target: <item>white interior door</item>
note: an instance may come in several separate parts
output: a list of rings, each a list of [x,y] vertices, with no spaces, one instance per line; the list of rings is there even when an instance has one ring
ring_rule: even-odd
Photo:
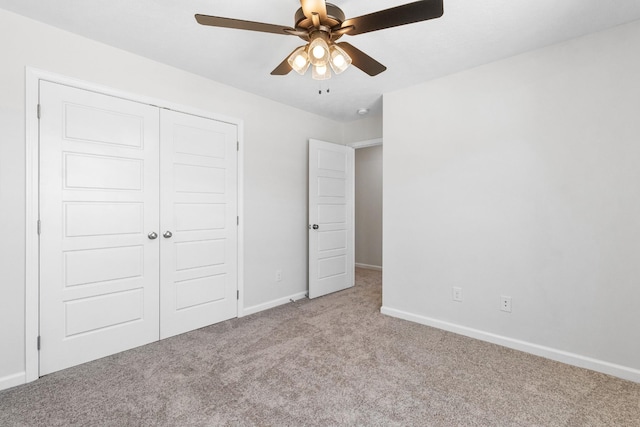
[[[158,207],[159,203],[158,140],[159,118],[158,109],[147,105],[47,82],[40,82],[40,216],[41,224],[40,247],[40,376],[48,373],[158,340],[159,272],[158,252],[159,240],[148,239],[148,233],[159,231]]]
[[[311,139],[309,143],[309,298],[313,298],[354,286],[354,148]]]
[[[161,251],[161,312],[160,335],[164,338],[202,327],[237,316],[237,129],[235,125],[168,110],[161,110],[161,117]]]

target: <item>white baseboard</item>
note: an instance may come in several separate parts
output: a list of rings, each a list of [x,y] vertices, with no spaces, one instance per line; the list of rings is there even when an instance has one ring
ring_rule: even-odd
[[[383,306],[380,311],[383,314],[444,330],[477,339],[510,348],[567,364],[599,372],[635,382],[640,383],[640,370],[588,357],[573,353],[499,335],[480,330],[459,325]]]
[[[360,268],[367,269],[371,270],[382,271],[382,266],[368,265],[370,264],[355,263],[355,267]]]
[[[296,294],[274,300],[268,302],[253,306],[244,308],[241,317],[256,313],[262,311],[282,305],[291,302],[291,299],[295,301],[306,297],[307,293],[305,292],[301,292]]]
[[[19,385],[26,384],[26,372],[19,372],[21,373],[14,374],[0,378],[0,390],[7,389]]]

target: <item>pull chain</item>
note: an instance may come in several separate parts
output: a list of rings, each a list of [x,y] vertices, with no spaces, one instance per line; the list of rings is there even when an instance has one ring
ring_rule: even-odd
[[[322,95],[323,91],[323,89],[321,84],[319,84],[318,94],[321,95]],[[330,93],[330,88],[328,88],[324,91],[328,94]]]

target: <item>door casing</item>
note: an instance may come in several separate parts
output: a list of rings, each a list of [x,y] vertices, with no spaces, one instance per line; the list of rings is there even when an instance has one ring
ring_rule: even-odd
[[[238,264],[237,283],[239,294],[237,302],[238,317],[243,317],[244,295],[244,237],[243,170],[243,158],[244,136],[242,120],[154,98],[139,95],[33,68],[27,66],[25,78],[26,84],[25,115],[26,130],[25,134],[26,160],[26,198],[25,273],[25,382],[30,382],[39,378],[38,338],[39,332],[39,222],[39,81],[47,81],[168,109],[236,125],[238,130],[237,183],[237,208],[239,220],[237,231],[238,244],[237,249]]]

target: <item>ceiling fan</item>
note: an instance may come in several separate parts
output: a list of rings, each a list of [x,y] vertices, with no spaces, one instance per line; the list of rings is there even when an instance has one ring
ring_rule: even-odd
[[[195,15],[197,22],[203,25],[238,29],[297,36],[305,40],[306,44],[297,48],[279,65],[270,74],[275,75],[287,75],[292,69],[303,75],[311,65],[312,77],[317,80],[324,80],[331,77],[331,69],[339,75],[351,64],[373,77],[386,70],[385,66],[347,42],[335,43],[344,35],[354,36],[360,34],[437,18],[443,15],[443,0],[422,0],[368,14],[355,18],[347,19],[340,8],[323,0],[300,0],[301,6],[295,13],[295,23],[293,27],[198,14]]]

